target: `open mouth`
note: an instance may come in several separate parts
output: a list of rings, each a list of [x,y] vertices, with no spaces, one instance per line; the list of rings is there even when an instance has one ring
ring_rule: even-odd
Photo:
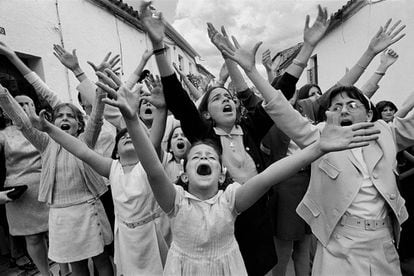
[[[70,125],[68,124],[62,124],[61,127],[61,129],[65,131],[70,129]]]
[[[204,176],[209,175],[212,173],[211,167],[207,164],[200,164],[202,165],[198,166],[197,170],[197,174]]]
[[[352,125],[352,121],[348,120],[345,120],[341,121],[340,125],[343,126],[348,126]]]
[[[225,105],[223,109],[223,112],[232,112],[232,108],[231,105]]]
[[[146,109],[144,112],[144,114],[148,115],[152,115],[152,110],[150,109]]]
[[[185,145],[185,143],[183,142],[178,142],[177,145],[177,149],[184,149]]]

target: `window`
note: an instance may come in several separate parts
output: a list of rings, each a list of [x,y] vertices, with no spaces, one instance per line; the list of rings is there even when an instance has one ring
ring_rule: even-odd
[[[184,69],[184,61],[182,56],[178,54],[179,68],[182,72]]]
[[[317,55],[315,55],[311,57],[309,63],[309,68],[307,71],[307,77],[308,83],[314,84],[318,84],[318,72],[317,59]]]

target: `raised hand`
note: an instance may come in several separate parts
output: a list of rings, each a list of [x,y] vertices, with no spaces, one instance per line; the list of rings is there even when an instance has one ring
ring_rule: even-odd
[[[247,72],[250,72],[255,66],[255,57],[258,49],[262,43],[263,42],[260,42],[256,43],[254,47],[249,51],[245,49],[241,48],[241,47],[237,40],[233,35],[232,38],[234,43],[235,49],[235,50],[231,49],[231,48],[221,44],[219,50],[221,50],[222,54],[236,62]]]
[[[381,55],[380,62],[381,65],[386,67],[387,68],[389,67],[396,62],[399,56],[394,50],[390,49],[383,51]]]
[[[212,23],[207,23],[207,29],[210,40],[217,48],[217,49],[221,50],[221,46],[225,46],[231,48],[229,49],[235,50],[234,46],[231,42],[223,25],[221,28],[222,33],[218,32],[215,28]]]
[[[329,25],[328,15],[327,10],[326,8],[322,8],[319,4],[318,7],[318,15],[315,22],[314,23],[310,28],[309,24],[310,20],[310,16],[308,15],[307,14],[305,24],[304,31],[304,42],[314,47],[316,46],[318,42],[322,39]]]
[[[339,151],[352,148],[361,147],[369,145],[369,141],[372,141],[378,139],[379,130],[374,128],[374,123],[368,122],[357,123],[349,126],[340,126],[339,121],[340,114],[335,112],[327,111],[326,113],[327,119],[326,124],[321,134],[319,142],[322,151],[324,152]]]
[[[403,25],[396,29],[400,24],[402,20],[398,20],[389,30],[388,28],[392,20],[393,19],[389,19],[384,26],[384,27],[381,26],[378,31],[373,38],[372,38],[368,47],[369,50],[375,55],[383,51],[387,48],[401,39],[405,36],[405,33],[401,34],[400,34],[402,30],[407,26]]]
[[[120,55],[118,54],[113,57],[110,59],[109,59],[112,53],[110,52],[108,52],[102,61],[99,65],[95,65],[93,62],[89,61],[86,62],[92,67],[95,72],[104,72],[105,69],[109,69],[115,73],[118,74],[120,67],[116,67],[120,61]]]
[[[272,70],[272,66],[271,53],[270,49],[267,49],[262,55],[262,63],[265,68],[267,71],[271,71]]]
[[[37,113],[36,115],[35,107],[30,105],[25,105],[23,108],[26,113],[27,114],[32,125],[34,127],[39,130],[43,132],[47,132],[50,128],[49,129],[50,124],[46,119],[46,110],[41,110],[38,117]]]
[[[2,54],[9,58],[10,57],[14,55],[15,55],[15,53],[8,45],[1,41],[0,42],[0,54]]]
[[[219,78],[217,82],[220,85],[224,85],[229,77],[229,73],[228,70],[226,62],[225,64],[224,62],[220,70],[219,74]]]
[[[153,105],[158,109],[162,109],[166,107],[165,99],[164,96],[160,77],[157,75],[155,79],[151,74],[150,77],[145,80],[146,84],[150,91],[150,93],[144,93],[141,95],[141,99],[149,102]]]
[[[62,47],[60,45],[54,44],[53,47],[54,52],[53,53],[62,64],[67,68],[73,71],[79,68],[80,67],[79,65],[78,58],[76,54],[76,49],[72,49],[72,54],[68,52]]]
[[[106,68],[105,74],[101,72],[97,72],[97,76],[99,77],[99,81],[95,84],[108,94],[108,98],[104,98],[102,101],[105,103],[119,108],[124,117],[128,119],[133,119],[136,114],[139,107],[139,102],[141,87],[139,86],[137,90],[133,92],[124,86],[119,78],[113,72]]]
[[[152,1],[142,1],[140,8],[139,14],[145,30],[148,34],[153,44],[153,45],[162,43],[165,36],[164,32],[165,30],[165,25],[163,20],[163,16],[161,12],[155,13],[151,8]]]

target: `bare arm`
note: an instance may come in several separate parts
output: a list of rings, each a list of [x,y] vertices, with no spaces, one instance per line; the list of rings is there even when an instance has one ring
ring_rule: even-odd
[[[32,109],[30,113],[30,119],[39,130],[45,132],[55,141],[75,156],[89,165],[97,172],[102,176],[109,177],[112,159],[104,157],[91,149],[87,145],[77,138],[73,136],[68,134],[52,124],[47,121],[44,116],[45,113],[43,109],[40,113],[38,117],[33,109]]]
[[[383,51],[393,44],[400,40],[405,34],[398,35],[405,28],[405,24],[396,29],[401,22],[401,20],[397,21],[389,30],[388,28],[391,22],[390,18],[383,27],[381,26],[378,31],[371,40],[368,47],[360,58],[357,62],[339,81],[339,85],[347,86],[354,85],[359,78],[371,62],[375,56]]]
[[[167,115],[167,110],[161,82],[160,78],[157,75],[155,79],[151,77],[149,82],[152,82],[147,84],[151,89],[151,93],[142,95],[141,98],[149,102],[156,107],[156,109],[150,133],[150,139],[161,161],[163,152],[161,146],[162,141],[166,127]]]
[[[130,76],[126,82],[127,83],[125,83],[128,89],[132,89],[139,79],[148,61],[153,54],[153,52],[152,51],[147,49],[148,50],[145,50],[140,61],[140,62],[134,71]]]
[[[318,15],[313,25],[309,27],[310,18],[308,14],[306,17],[304,32],[304,41],[300,51],[293,61],[285,71],[294,77],[299,78],[306,67],[309,59],[314,49],[318,43],[323,37],[329,25],[328,14],[326,8],[322,9],[323,8],[318,4]]]
[[[139,105],[137,93],[133,93],[124,86],[122,86],[118,92],[102,83],[98,86],[102,86],[108,94],[112,96],[113,100],[109,99],[104,99],[105,103],[119,107],[123,115],[130,135],[139,159],[147,175],[150,186],[158,203],[164,212],[169,213],[174,208],[174,204],[176,193],[175,189],[165,172],[163,167],[151,142],[147,135],[141,127],[137,114],[138,107]]]
[[[364,85],[361,89],[362,92],[369,98],[371,98],[375,93],[379,87],[378,84],[379,82],[383,77],[390,66],[395,63],[398,58],[398,54],[394,51],[392,49],[388,49],[381,54],[381,59],[380,64],[377,69],[371,77]]]

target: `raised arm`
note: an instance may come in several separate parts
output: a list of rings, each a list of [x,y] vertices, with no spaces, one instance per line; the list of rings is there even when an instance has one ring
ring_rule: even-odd
[[[298,54],[286,70],[286,72],[295,77],[299,78],[306,67],[309,59],[314,49],[318,43],[324,36],[329,24],[327,9],[322,7],[318,4],[318,15],[313,25],[309,27],[310,17],[308,14],[306,17],[305,25],[303,35],[303,44],[299,53]]]
[[[197,89],[193,84],[181,70],[177,67],[175,63],[173,63],[173,66],[175,70],[180,76],[183,81],[188,88],[191,95],[196,102],[202,95],[202,92]]]
[[[129,89],[133,89],[133,88],[139,79],[148,61],[153,54],[154,53],[150,50],[146,49],[143,54],[141,58],[140,62],[136,68],[130,76],[125,83],[126,87]]]
[[[167,110],[164,96],[160,79],[157,75],[155,79],[149,77],[150,84],[148,84],[151,88],[149,94],[142,94],[141,99],[149,102],[156,107],[156,109],[150,133],[150,139],[161,161],[163,152],[161,147],[162,139],[163,139],[166,127],[167,115]]]
[[[339,81],[339,85],[346,86],[354,85],[359,78],[371,62],[375,56],[383,51],[393,44],[400,40],[406,34],[399,34],[405,28],[405,24],[401,26],[397,29],[402,20],[397,21],[390,29],[389,27],[392,19],[389,19],[383,27],[381,26],[378,31],[371,40],[368,47],[360,58],[357,62]]]
[[[106,97],[106,95],[101,88],[96,89],[95,103],[93,104],[91,113],[87,124],[85,130],[83,137],[82,137],[88,147],[94,149],[102,127],[103,123],[103,116],[105,104],[101,101]],[[111,72],[107,74],[115,74],[107,68],[107,70]],[[103,75],[100,71],[99,73]]]
[[[122,85],[117,94],[116,91],[102,83],[100,86],[105,87],[105,91],[114,99],[104,99],[105,103],[119,107],[124,118],[135,149],[139,159],[147,175],[150,186],[158,203],[165,213],[169,213],[174,208],[174,204],[176,192],[174,186],[169,180],[150,140],[138,122],[137,112],[139,105],[137,93],[133,93],[124,86]]]
[[[403,103],[401,108],[394,114],[394,117],[398,117],[402,118],[406,117],[409,112],[413,110],[414,106],[414,92],[411,92],[409,96],[407,98]]]
[[[272,83],[275,76],[274,72],[272,69],[272,64],[271,53],[270,49],[268,49],[262,53],[262,63],[266,70],[267,75],[269,83]]]
[[[26,66],[23,62],[17,55],[14,51],[3,42],[0,41],[0,54],[4,54],[9,60],[19,71],[27,80],[34,88],[38,96],[46,100],[53,109],[56,106],[61,103],[61,101],[55,92],[50,89],[40,78],[39,76]]]
[[[145,29],[149,36],[152,43],[163,86],[165,99],[167,104],[167,108],[171,111],[176,119],[180,121],[183,130],[187,138],[192,142],[206,137],[208,130],[201,117],[195,105],[186,92],[182,87],[175,74],[172,66],[166,55],[163,40],[165,36],[165,26],[163,21],[162,14],[156,15],[153,16],[151,9],[149,7],[152,2],[144,2],[141,8],[140,15]]]
[[[377,69],[371,77],[364,85],[361,89],[362,92],[369,98],[371,98],[379,88],[378,84],[379,82],[383,77],[390,66],[396,62],[398,58],[398,54],[394,51],[392,49],[388,49],[381,54],[380,64]]]
[[[42,110],[38,117],[33,109],[30,109],[29,115],[31,120],[36,128],[41,131],[45,132],[55,141],[71,153],[81,160],[86,163],[93,168],[96,172],[105,177],[109,177],[112,159],[104,157],[97,153],[91,149],[84,143],[79,139],[63,131],[59,128],[52,124],[47,121],[44,116],[46,111]]]
[[[375,125],[372,123],[360,123],[345,127],[339,126],[339,118],[340,114],[334,114],[328,111],[327,118],[327,123],[321,134],[321,138],[313,144],[298,152],[274,163],[264,171],[249,180],[236,191],[236,210],[241,212],[247,209],[257,201],[261,196],[267,192],[270,187],[284,180],[323,155],[328,152],[335,151],[364,146],[367,146],[369,141],[378,139],[378,130],[371,128]]]
[[[0,106],[3,110],[13,122],[20,130],[27,139],[36,147],[39,152],[43,152],[47,146],[49,142],[49,138],[47,135],[40,132],[33,127],[26,113],[28,112],[28,106],[21,107],[18,102],[14,99],[7,89],[0,84]],[[30,106],[34,109],[34,105]]]

